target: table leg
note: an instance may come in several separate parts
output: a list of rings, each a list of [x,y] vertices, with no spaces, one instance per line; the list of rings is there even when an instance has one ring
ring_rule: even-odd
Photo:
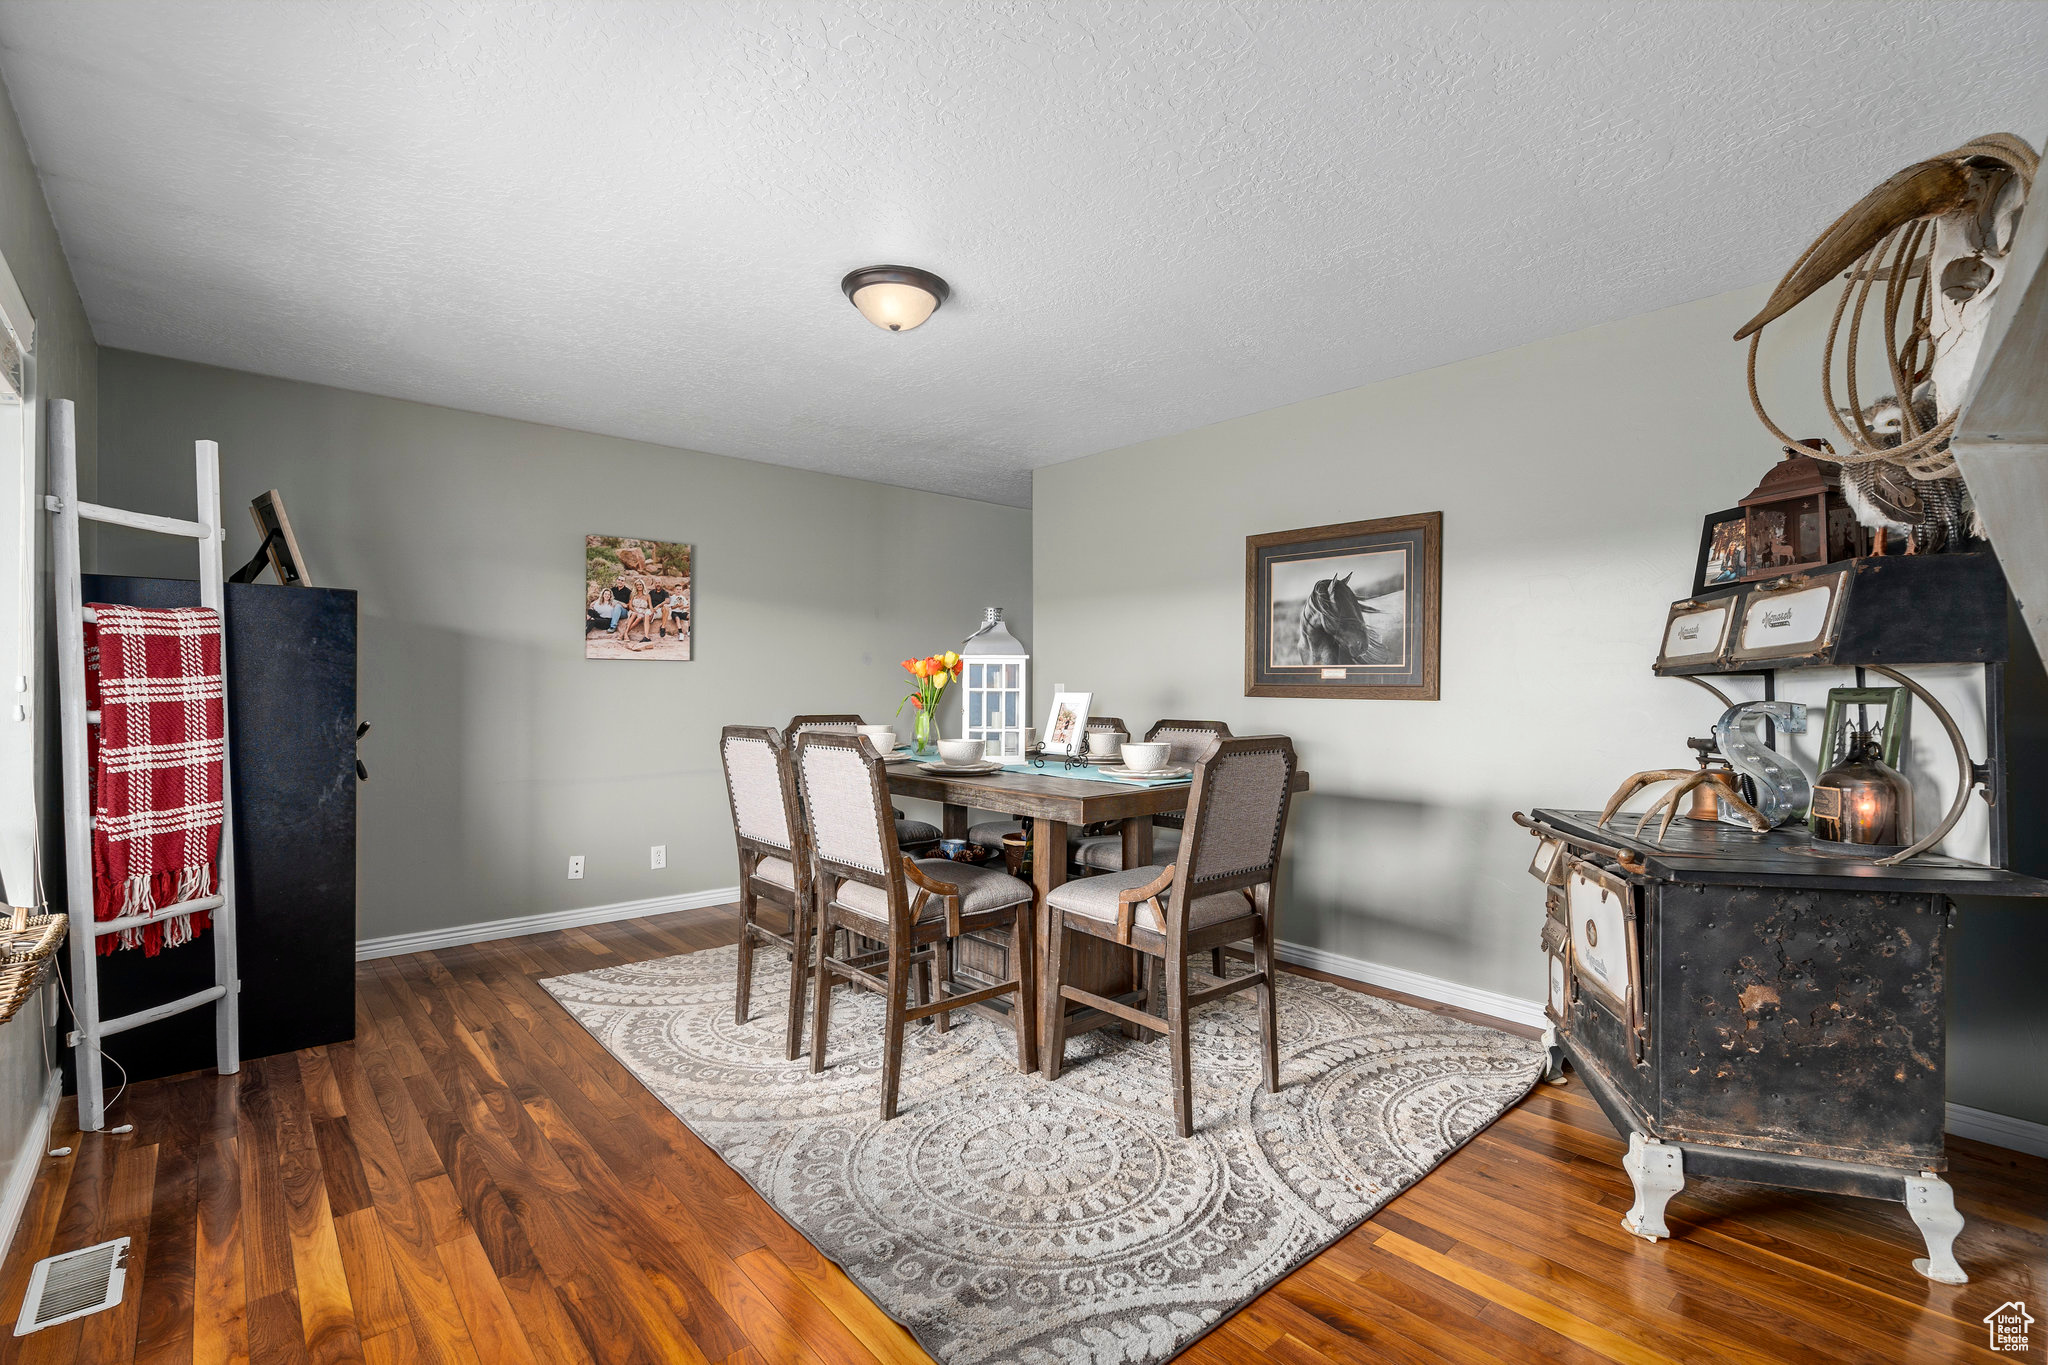
[[[1121,825],[1123,868],[1128,869],[1149,865],[1154,854],[1153,823],[1150,816],[1137,816],[1124,820]]]
[[[1049,1022],[1054,1011],[1064,1008],[1059,995],[1063,965],[1051,952],[1048,896],[1066,880],[1067,826],[1063,821],[1035,817],[1031,822],[1036,960],[1041,989],[1034,1020],[1040,1041],[1039,1060],[1043,1071],[1052,1045]]]
[[[942,837],[948,839],[966,839],[969,825],[968,819],[969,808],[963,805],[947,803],[942,806]]]

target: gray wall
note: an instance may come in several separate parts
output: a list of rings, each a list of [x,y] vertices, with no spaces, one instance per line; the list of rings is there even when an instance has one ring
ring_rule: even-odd
[[[45,399],[66,398],[75,402],[81,488],[90,496],[95,484],[97,356],[94,340],[11,104],[0,87],[0,252],[37,321],[35,356],[38,393]],[[0,1029],[0,1161],[6,1168],[0,1188],[25,1173],[16,1164],[39,1162],[43,1134],[31,1131],[50,1072],[44,1057],[54,1049],[49,988]],[[58,811],[55,756],[53,669],[47,647],[35,683],[39,736],[33,780],[45,813]],[[46,821],[43,858],[48,894],[62,904],[62,825]],[[47,581],[47,543],[41,557]],[[0,1228],[0,1237],[11,1235],[11,1228]]]
[[[801,711],[854,711],[886,721],[900,700],[898,659],[958,645],[990,604],[1004,605],[1030,640],[1030,513],[1015,509],[111,350],[101,353],[104,500],[142,510],[191,516],[191,441],[219,441],[232,563],[257,548],[246,501],[267,488],[281,489],[316,583],[361,591],[360,715],[375,726],[361,751],[373,777],[360,791],[359,939],[733,886],[738,876],[715,739],[725,723],[782,724]],[[594,532],[681,541],[695,546],[695,661],[590,661],[582,658],[583,537]],[[106,572],[191,576],[186,553],[108,528],[98,562]],[[667,844],[668,869],[649,870],[649,844]],[[586,880],[566,880],[566,860],[586,855]]]
[[[1535,804],[1599,807],[1626,773],[1689,761],[1685,737],[1705,733],[1720,708],[1704,692],[1648,671],[1668,604],[1689,588],[1704,514],[1735,504],[1779,455],[1746,403],[1742,350],[1729,339],[1768,291],[1754,288],[1040,470],[1035,485],[1036,679],[1093,691],[1096,708],[1140,726],[1163,714],[1224,719],[1240,733],[1290,733],[1315,784],[1293,821],[1282,937],[1331,952],[1534,1001],[1542,996],[1538,886],[1524,874],[1533,843],[1508,817]],[[1435,509],[1444,512],[1442,700],[1433,702],[1253,699],[1242,695],[1245,535]],[[2038,1000],[1998,1016],[1957,988],[1955,1101],[2048,1121],[2048,1077]],[[1826,430],[1813,377],[1822,317],[1810,306],[1766,336],[1765,401],[1796,431]],[[2038,914],[1986,911],[1965,915],[1959,958],[2040,956],[2048,925]],[[1922,723],[1910,765],[1929,825],[1948,804],[1940,727]],[[1929,671],[1944,699],[1981,724],[1981,690],[1971,669]],[[1945,846],[1964,857],[1984,854],[1982,806]],[[1815,703],[1847,673],[1788,680],[1782,694]],[[1078,506],[1137,514],[1148,534],[1118,535],[1110,518],[1073,516]]]

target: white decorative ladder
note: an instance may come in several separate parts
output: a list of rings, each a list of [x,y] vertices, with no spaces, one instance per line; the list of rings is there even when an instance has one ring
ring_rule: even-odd
[[[217,1069],[224,1076],[239,1071],[238,992],[230,767],[226,755],[226,698],[223,694],[223,822],[218,871],[219,892],[141,914],[101,921],[94,914],[92,836],[93,795],[87,757],[87,726],[98,721],[86,708],[84,626],[88,618],[82,600],[80,519],[197,540],[200,605],[217,612],[222,622],[221,663],[224,683],[227,669],[223,558],[217,443],[195,442],[197,513],[209,521],[186,521],[81,502],[77,490],[75,415],[72,402],[57,399],[50,404],[48,510],[54,517],[54,568],[60,696],[67,888],[71,931],[69,944],[79,1122],[82,1132],[103,1129],[105,1114],[100,1044],[104,1038],[211,1004],[215,1006]],[[124,1016],[101,1018],[97,971],[97,939],[179,915],[211,910],[214,984],[204,990]]]

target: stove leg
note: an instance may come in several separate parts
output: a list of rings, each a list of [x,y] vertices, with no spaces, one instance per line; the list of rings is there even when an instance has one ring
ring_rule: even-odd
[[[1955,1209],[1951,1188],[1933,1172],[1924,1172],[1920,1178],[1905,1178],[1905,1204],[1909,1214],[1923,1236],[1929,1255],[1912,1261],[1914,1268],[1929,1279],[1958,1286],[1968,1282],[1968,1277],[1954,1258],[1953,1242],[1964,1226],[1964,1219]]]
[[[1569,1079],[1565,1072],[1565,1058],[1556,1030],[1554,1026],[1544,1028],[1540,1041],[1546,1050],[1546,1064],[1543,1079],[1547,1084],[1560,1085],[1568,1083]]]
[[[1635,1201],[1620,1222],[1627,1231],[1653,1242],[1671,1235],[1664,1219],[1665,1204],[1685,1187],[1680,1149],[1631,1132],[1628,1152],[1622,1162],[1635,1188]]]

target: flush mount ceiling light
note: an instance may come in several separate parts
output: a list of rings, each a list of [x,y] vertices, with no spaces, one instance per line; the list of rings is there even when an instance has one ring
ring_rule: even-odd
[[[893,332],[912,330],[924,322],[948,297],[951,289],[941,277],[917,268],[894,265],[876,265],[849,272],[842,281],[842,290],[861,314],[877,326]]]

